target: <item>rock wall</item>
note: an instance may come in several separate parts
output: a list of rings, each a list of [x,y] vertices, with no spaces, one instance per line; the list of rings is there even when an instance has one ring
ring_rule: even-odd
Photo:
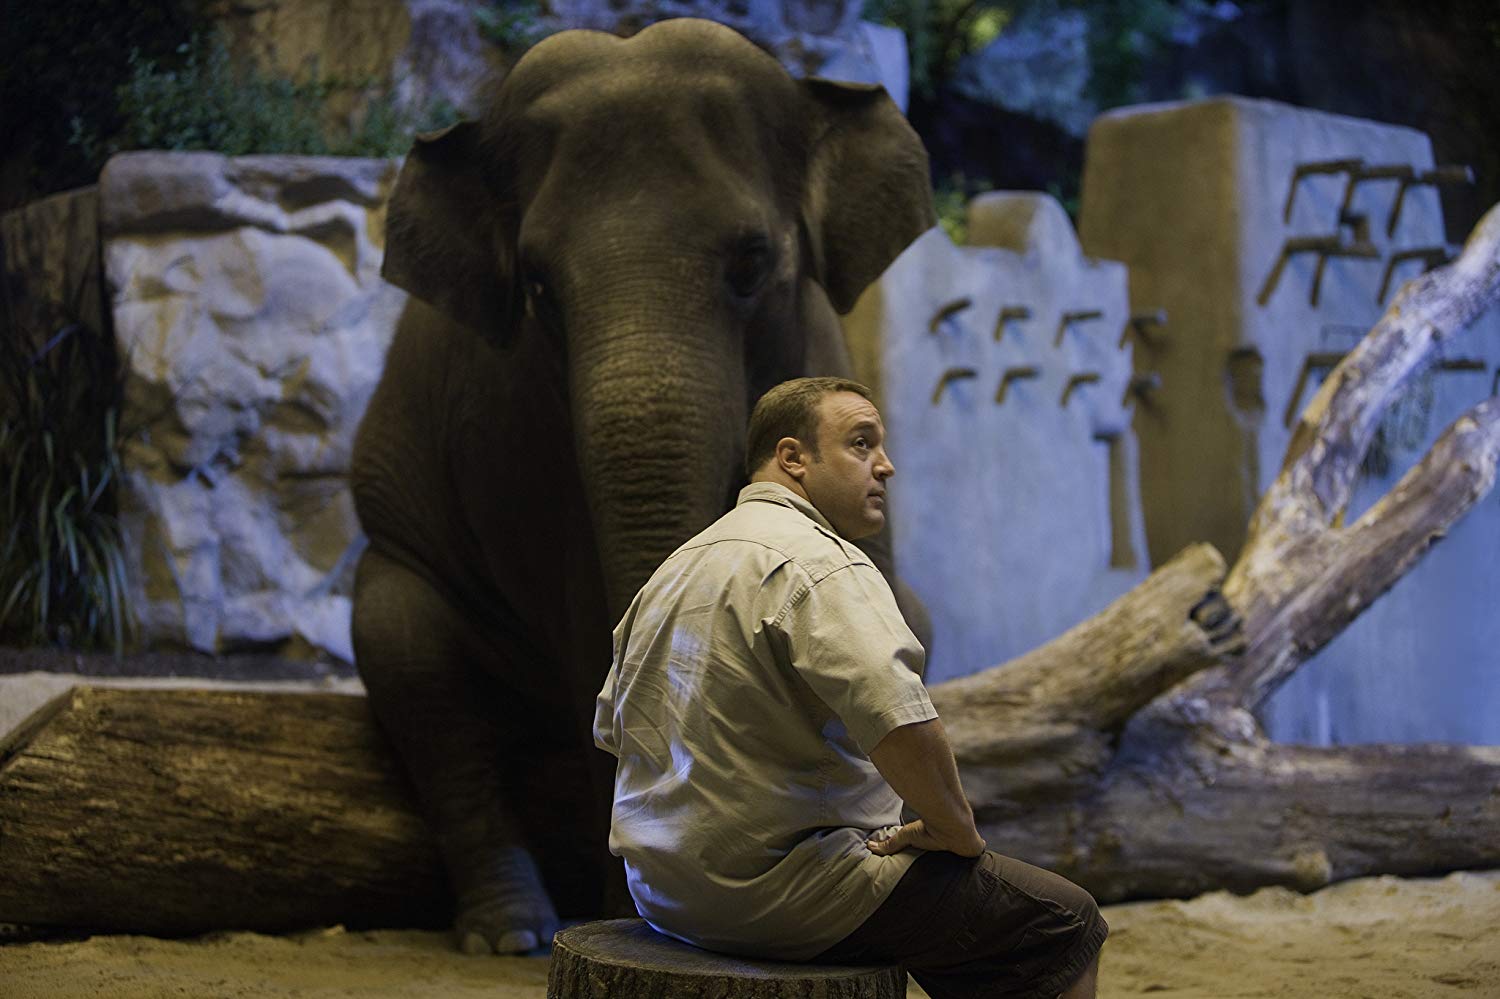
[[[249,3],[214,0],[210,15],[227,30],[235,51],[266,71],[296,79],[333,81],[328,102],[330,116],[340,121],[363,110],[372,96],[394,89],[399,105],[416,113],[442,102],[473,115],[484,80],[507,67],[526,48],[523,38],[507,49],[484,39],[478,17],[495,6],[486,0],[253,0]],[[840,80],[883,84],[900,106],[906,108],[909,79],[905,38],[899,30],[860,20],[861,4],[848,0],[826,3],[809,0],[762,0],[734,3],[721,0],[551,0],[541,5],[532,32],[537,36],[571,28],[589,28],[627,36],[651,23],[671,17],[702,17],[726,23],[777,56],[794,76],[821,75]]]
[[[56,194],[0,216],[0,272],[5,282],[6,301],[20,334],[35,341],[37,347],[64,323],[77,320],[94,331],[105,332],[108,328],[101,283],[98,223],[98,190],[92,187]]]
[[[903,110],[908,106],[909,70],[905,38],[900,30],[860,20],[863,4],[854,0],[637,0],[547,0],[542,24],[549,29],[590,28],[627,36],[651,23],[673,17],[701,17],[730,26],[772,53],[798,78],[817,74],[834,80],[882,84]]]
[[[228,158],[208,153],[131,153],[112,158],[99,180],[104,263],[125,383],[126,478],[120,512],[135,574],[132,580],[144,641],[211,652],[248,647],[314,647],[350,659],[349,617],[352,568],[362,543],[345,480],[354,430],[376,383],[404,294],[379,279],[385,203],[398,168],[395,161],[278,157]]]
[[[1134,405],[1126,271],[1122,264],[1085,258],[1062,206],[1047,195],[997,193],[977,198],[969,208],[969,245],[956,247],[938,227],[916,241],[861,298],[845,321],[857,374],[876,391],[886,418],[895,473],[889,488],[898,570],[929,606],[934,626],[928,682],[963,676],[1027,651],[1097,611],[1143,578],[1148,569],[1130,416]]]
[[[1296,418],[1334,363],[1370,329],[1404,280],[1448,257],[1433,159],[1428,137],[1414,130],[1262,101],[1225,98],[1127,109],[1101,117],[1090,130],[1080,231],[1085,249],[1128,264],[1135,310],[1165,309],[1170,323],[1142,341],[1136,355],[1138,371],[1161,373],[1153,407],[1137,412],[1147,533],[1154,564],[1195,540],[1209,540],[1232,560],[1260,496],[1277,475]],[[1500,620],[1490,611],[1500,587],[1500,508],[1490,501],[1477,506],[1411,574],[1293,677],[1266,710],[1273,737],[1318,742],[1455,740],[1500,743],[1500,715],[1492,709],[1500,692]],[[1391,487],[1457,415],[1494,391],[1500,359],[1500,317],[1490,316],[1454,343],[1431,371],[1415,379],[1384,423],[1346,518],[1353,520]]]

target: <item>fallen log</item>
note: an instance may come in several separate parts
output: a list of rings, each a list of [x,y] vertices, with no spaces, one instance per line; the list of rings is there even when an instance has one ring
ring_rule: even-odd
[[[228,928],[281,932],[317,925],[446,927],[452,904],[438,858],[396,762],[361,696],[75,687],[31,716],[0,748],[0,923],[178,936]]]
[[[1192,546],[1102,613],[1014,662],[932,688],[983,833],[993,848],[1065,873],[1106,901],[1283,884],[1306,890],[1358,874],[1423,874],[1500,865],[1500,747],[1378,746],[1318,749],[1270,744],[1252,713],[1277,686],[1407,572],[1494,484],[1500,453],[1500,401],[1485,401],[1460,418],[1390,493],[1350,526],[1341,523],[1356,470],[1384,409],[1441,344],[1500,299],[1500,212],[1486,214],[1457,261],[1409,282],[1365,341],[1339,364],[1306,408],[1278,478],[1257,508],[1245,547],[1232,568],[1209,546]],[[230,927],[275,931],[314,925],[444,925],[449,910],[436,855],[362,699],[336,696],[78,689],[47,708],[0,750],[0,922],[183,934]],[[578,783],[553,767],[534,766],[522,800],[554,798],[552,830],[577,829],[559,788]],[[583,847],[563,836],[560,867]]]

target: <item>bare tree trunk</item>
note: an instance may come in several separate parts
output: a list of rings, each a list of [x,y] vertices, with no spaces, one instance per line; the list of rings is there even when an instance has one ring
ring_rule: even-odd
[[[1500,298],[1500,210],[1486,214],[1457,261],[1408,283],[1364,341],[1335,369],[1303,413],[1278,477],[1252,518],[1247,544],[1226,576],[1211,570],[1223,561],[1207,546],[1187,550],[1099,615],[1017,660],[931,691],[950,731],[966,787],[991,847],[1066,873],[1106,900],[1285,884],[1310,889],[1344,877],[1377,873],[1415,874],[1500,865],[1500,747],[1381,746],[1323,749],[1270,744],[1251,714],[1283,681],[1401,578],[1494,484],[1500,449],[1500,400],[1485,400],[1455,422],[1392,491],[1351,525],[1340,526],[1359,466],[1381,417],[1404,383],[1431,361],[1433,347],[1455,336]]]

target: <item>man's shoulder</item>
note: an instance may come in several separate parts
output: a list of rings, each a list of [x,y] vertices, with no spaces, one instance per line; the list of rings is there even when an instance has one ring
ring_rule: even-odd
[[[742,503],[678,549],[677,555],[707,548],[742,547],[747,550],[739,555],[758,550],[764,557],[792,563],[807,574],[812,584],[833,572],[854,565],[873,565],[859,548],[792,507],[769,501],[751,501]]]

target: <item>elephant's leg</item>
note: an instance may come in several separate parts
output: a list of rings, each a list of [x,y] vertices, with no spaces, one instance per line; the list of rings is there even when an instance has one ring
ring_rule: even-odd
[[[407,769],[428,822],[437,839],[457,901],[455,931],[458,944],[467,953],[511,953],[529,950],[549,941],[558,924],[555,910],[512,808],[502,798],[504,772],[516,750],[507,714],[520,729],[526,708],[519,697],[496,696],[495,676],[505,676],[508,669],[537,669],[536,663],[506,663],[504,645],[481,633],[427,581],[394,560],[371,548],[363,556],[357,570],[353,635],[357,664],[379,722]]]

